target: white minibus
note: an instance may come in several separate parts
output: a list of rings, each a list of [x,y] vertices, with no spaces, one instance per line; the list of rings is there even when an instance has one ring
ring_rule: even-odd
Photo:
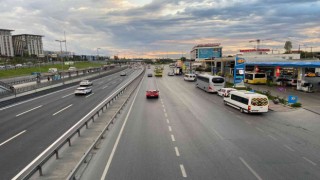
[[[223,77],[219,76],[206,75],[198,74],[196,78],[196,86],[199,88],[204,90],[208,92],[216,92],[225,86],[225,81]]]
[[[184,80],[187,81],[195,81],[196,79],[196,75],[194,74],[185,74],[184,76]]]
[[[253,113],[259,113],[268,112],[269,105],[269,101],[267,96],[260,94],[248,91],[231,91],[228,97],[224,97],[224,103],[225,105],[229,105],[240,110],[240,112]]]

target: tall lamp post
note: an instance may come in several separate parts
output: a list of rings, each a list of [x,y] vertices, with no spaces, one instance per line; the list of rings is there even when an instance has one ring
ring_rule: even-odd
[[[99,49],[100,49],[102,48],[97,48],[97,60],[99,60]]]
[[[62,57],[62,42],[66,42],[66,40],[54,40],[60,43],[60,57],[62,61],[62,74],[64,71],[64,59]],[[64,77],[63,76],[65,75],[62,75],[63,83],[64,85]]]

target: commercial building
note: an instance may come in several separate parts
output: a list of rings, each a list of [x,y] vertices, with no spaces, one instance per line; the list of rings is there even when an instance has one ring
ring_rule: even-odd
[[[13,57],[14,55],[13,45],[12,41],[12,37],[11,33],[13,30],[4,29],[0,29],[0,56],[8,56]]]
[[[221,58],[222,56],[222,48],[220,45],[220,43],[211,43],[207,44],[199,44],[193,47],[190,53],[191,56],[191,60],[199,61],[208,60],[206,59]]]
[[[13,42],[14,51],[15,55],[25,56],[26,55],[32,56],[33,55],[38,56],[43,54],[43,48],[42,37],[44,36],[38,35],[26,34],[22,34],[20,35],[14,35],[12,36]]]

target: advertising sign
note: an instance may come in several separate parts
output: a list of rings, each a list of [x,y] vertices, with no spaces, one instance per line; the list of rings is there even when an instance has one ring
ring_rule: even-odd
[[[298,97],[297,96],[289,95],[288,98],[288,103],[291,104],[297,103],[298,99]]]
[[[245,76],[245,59],[243,58],[239,58],[241,57],[236,56],[235,60],[234,75],[234,85],[237,86],[237,84],[243,84]]]
[[[200,58],[209,59],[214,57],[216,58],[220,58],[221,56],[221,49],[214,50],[216,49],[213,48],[202,48],[204,49],[199,49],[198,52],[198,58]]]

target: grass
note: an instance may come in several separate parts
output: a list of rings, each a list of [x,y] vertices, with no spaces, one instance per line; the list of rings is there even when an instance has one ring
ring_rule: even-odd
[[[6,70],[0,70],[0,79],[15,77],[23,76],[27,75],[31,75],[32,72],[40,72],[44,73],[48,72],[48,69],[51,68],[57,68],[60,72],[62,69],[62,64],[52,64],[54,65],[37,66],[35,67],[14,69]],[[75,67],[78,69],[82,69],[90,67],[101,67],[102,64],[100,63],[88,62],[75,62],[74,65],[70,65],[71,66]],[[69,66],[69,65],[64,65],[64,70],[68,70]]]

